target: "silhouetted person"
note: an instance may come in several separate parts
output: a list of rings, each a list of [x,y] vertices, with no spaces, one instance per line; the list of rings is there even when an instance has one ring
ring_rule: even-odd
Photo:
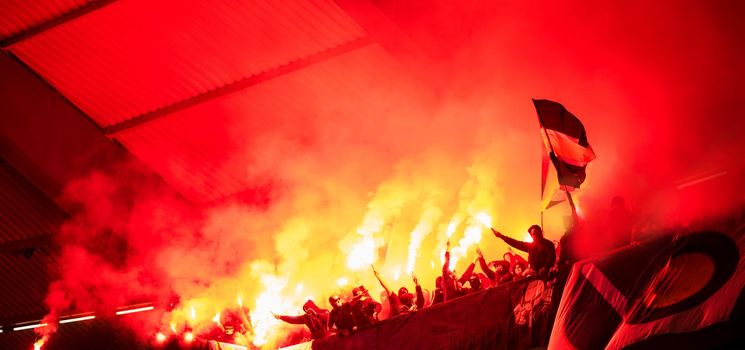
[[[526,271],[528,267],[528,262],[521,256],[510,251],[502,255],[505,261],[510,260],[510,265],[509,270],[511,274],[514,282],[515,281],[525,277]]]
[[[457,278],[455,272],[450,270],[449,266],[451,257],[449,248],[451,243],[448,240],[445,255],[445,260],[442,269],[441,288],[443,296],[443,300],[450,300],[465,295],[468,291],[463,286],[470,278],[475,267],[475,262],[472,262],[461,277]]]
[[[482,273],[475,273],[470,276],[468,281],[467,281],[470,288],[467,288],[466,291],[467,293],[471,293],[479,291],[484,289],[488,287],[489,286],[483,283],[482,284],[482,280],[487,280],[486,276]]]
[[[218,325],[222,332],[217,339],[221,341],[235,344],[240,343],[246,344],[247,340],[246,336],[247,330],[240,317],[231,310],[223,310]]]
[[[410,293],[406,287],[401,287],[398,291],[398,298],[400,302],[399,309],[399,313],[407,313],[413,311],[422,309],[424,307],[425,303],[423,291],[421,287],[418,282],[418,279],[412,273],[412,278],[415,284],[416,295]]]
[[[440,303],[444,301],[444,293],[442,287],[442,276],[438,276],[436,279],[435,284],[435,289],[433,292],[432,300],[431,305],[434,305]]]
[[[382,287],[385,291],[386,297],[389,303],[389,313],[388,317],[394,317],[399,315],[401,303],[397,294],[391,291],[387,286],[382,279],[380,275],[374,267],[375,266],[371,266],[374,274],[376,278],[379,282]]]
[[[491,286],[495,286],[507,283],[512,281],[513,277],[509,270],[510,266],[510,263],[504,260],[493,261],[487,264],[484,258],[482,251],[477,246],[477,253],[480,266],[482,270],[491,282]]]
[[[382,309],[382,305],[374,300],[364,286],[360,285],[352,290],[353,296],[350,304],[355,322],[356,326],[361,329],[370,325],[378,321],[378,314]]]
[[[329,332],[328,326],[329,318],[329,314],[328,310],[320,309],[312,300],[308,300],[303,306],[304,315],[294,316],[278,315],[274,315],[275,318],[291,324],[305,324],[310,331],[312,339],[321,339],[326,337]]]
[[[519,262],[515,264],[514,265],[511,269],[513,277],[513,280],[517,280],[526,277],[527,266],[528,265],[523,263]]]
[[[497,238],[501,238],[509,245],[517,249],[527,252],[528,256],[529,269],[528,274],[537,274],[541,279],[546,279],[551,268],[554,265],[556,258],[555,248],[552,242],[544,238],[542,230],[539,225],[533,225],[529,228],[528,232],[533,240],[533,242],[527,242],[519,241],[504,235],[492,227],[492,231]]]
[[[339,296],[335,295],[328,298],[332,309],[329,314],[329,329],[336,332],[341,335],[349,335],[353,333],[356,327],[350,304],[343,302]]]

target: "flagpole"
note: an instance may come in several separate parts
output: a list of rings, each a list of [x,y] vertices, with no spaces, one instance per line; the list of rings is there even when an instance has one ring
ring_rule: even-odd
[[[541,210],[540,215],[540,220],[541,228],[545,227],[544,226],[544,222],[543,218],[544,210]]]
[[[534,103],[534,107],[536,107],[536,112],[542,132],[542,136],[545,140],[549,147],[552,155],[553,153],[553,149],[552,145],[543,125],[543,121],[539,112],[535,104],[535,99],[531,98],[532,102]],[[541,199],[541,209],[540,216],[541,228],[544,228],[544,215],[543,200],[543,196],[545,195],[544,190],[544,184],[542,184]],[[550,159],[550,154],[549,157]]]
[[[565,188],[565,192],[569,203],[572,210],[572,215],[575,220],[579,217],[578,216],[575,204],[573,200],[570,192],[566,190],[566,186]]]

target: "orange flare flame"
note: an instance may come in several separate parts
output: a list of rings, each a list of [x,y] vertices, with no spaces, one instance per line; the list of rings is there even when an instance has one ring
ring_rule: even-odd
[[[165,342],[166,338],[167,338],[166,335],[160,332],[159,331],[156,335],[156,340],[158,343],[162,343]]]

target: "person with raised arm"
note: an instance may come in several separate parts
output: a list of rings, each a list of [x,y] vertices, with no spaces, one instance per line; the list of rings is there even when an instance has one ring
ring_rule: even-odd
[[[491,261],[488,265],[486,262],[482,252],[478,246],[477,251],[478,259],[481,269],[491,282],[491,286],[501,285],[512,281],[513,277],[509,270],[510,268],[510,263],[504,260],[499,260]]]
[[[312,300],[307,300],[303,307],[305,314],[296,316],[278,315],[271,313],[275,318],[291,324],[303,324],[307,326],[311,334],[312,339],[322,339],[329,335],[328,323],[329,319],[329,311],[318,307]]]
[[[400,307],[401,303],[397,294],[391,291],[387,286],[382,279],[380,275],[373,265],[370,265],[376,278],[379,282],[382,287],[385,291],[389,304],[389,318],[397,316],[400,312]]]
[[[412,278],[415,285],[416,294],[416,298],[415,302],[416,310],[420,310],[424,308],[425,306],[425,300],[423,290],[418,281],[417,277],[412,273]]]
[[[451,259],[450,250],[450,241],[448,240],[446,244],[445,259],[442,269],[442,275],[440,281],[443,301],[449,300],[455,298],[465,295],[467,291],[462,285],[468,281],[469,281],[475,267],[475,261],[470,264],[462,276],[458,279],[454,271],[451,271],[449,267]]]
[[[529,263],[527,275],[536,275],[543,280],[547,279],[551,268],[555,265],[556,257],[555,247],[552,242],[544,238],[542,228],[538,225],[532,225],[528,230],[533,242],[524,242],[506,236],[493,228],[491,229],[495,236],[501,239],[511,246],[517,249],[528,253],[528,263]]]

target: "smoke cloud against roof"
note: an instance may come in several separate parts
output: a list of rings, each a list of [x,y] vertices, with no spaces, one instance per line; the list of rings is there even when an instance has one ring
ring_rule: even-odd
[[[384,80],[365,93],[341,91],[339,101],[320,100],[302,113],[286,115],[279,121],[222,107],[210,112],[230,114],[231,125],[207,127],[205,133],[226,128],[247,138],[244,144],[233,138],[212,146],[224,153],[215,166],[245,164],[245,177],[270,184],[260,202],[229,198],[205,204],[191,204],[167,187],[124,164],[115,171],[96,173],[69,183],[63,199],[80,208],[61,229],[60,279],[52,285],[48,302],[54,316],[70,310],[108,312],[135,301],[152,301],[159,307],[150,321],[133,325],[147,338],[165,326],[206,328],[218,312],[237,305],[237,297],[249,308],[258,335],[253,342],[275,344],[289,328],[278,324],[269,313],[295,313],[308,297],[323,306],[328,295],[344,292],[359,283],[377,291],[376,283],[366,264],[350,269],[349,260],[354,247],[361,246],[389,284],[412,286],[409,276],[395,273],[411,269],[430,290],[438,272],[449,225],[454,224],[453,243],[478,241],[488,258],[497,259],[507,248],[479,223],[482,212],[488,214],[493,226],[519,239],[540,218],[539,177],[541,142],[531,98],[548,98],[562,103],[583,121],[598,158],[588,168],[588,179],[578,197],[587,215],[601,215],[613,195],[622,194],[640,211],[667,205],[675,207],[669,192],[680,179],[718,168],[741,178],[744,121],[736,107],[742,106],[743,48],[737,39],[743,28],[733,8],[691,2],[602,4],[578,1],[562,5],[528,1],[493,4],[455,4],[448,1],[413,2],[379,1],[378,6],[422,56],[414,73],[409,74],[406,63],[384,67]],[[336,63],[358,55],[372,54],[367,48],[306,69],[313,84],[338,83],[323,79]],[[563,229],[560,223],[569,210],[565,206],[545,213],[547,239],[558,239]],[[384,111],[378,114],[340,114],[337,103]],[[473,253],[473,245],[463,246],[464,259],[454,267],[461,271]],[[712,192],[707,201],[730,201],[733,193]],[[175,294],[181,302],[171,313],[163,310]],[[651,221],[670,223],[652,212]],[[340,278],[348,279],[350,286],[336,286]]]

